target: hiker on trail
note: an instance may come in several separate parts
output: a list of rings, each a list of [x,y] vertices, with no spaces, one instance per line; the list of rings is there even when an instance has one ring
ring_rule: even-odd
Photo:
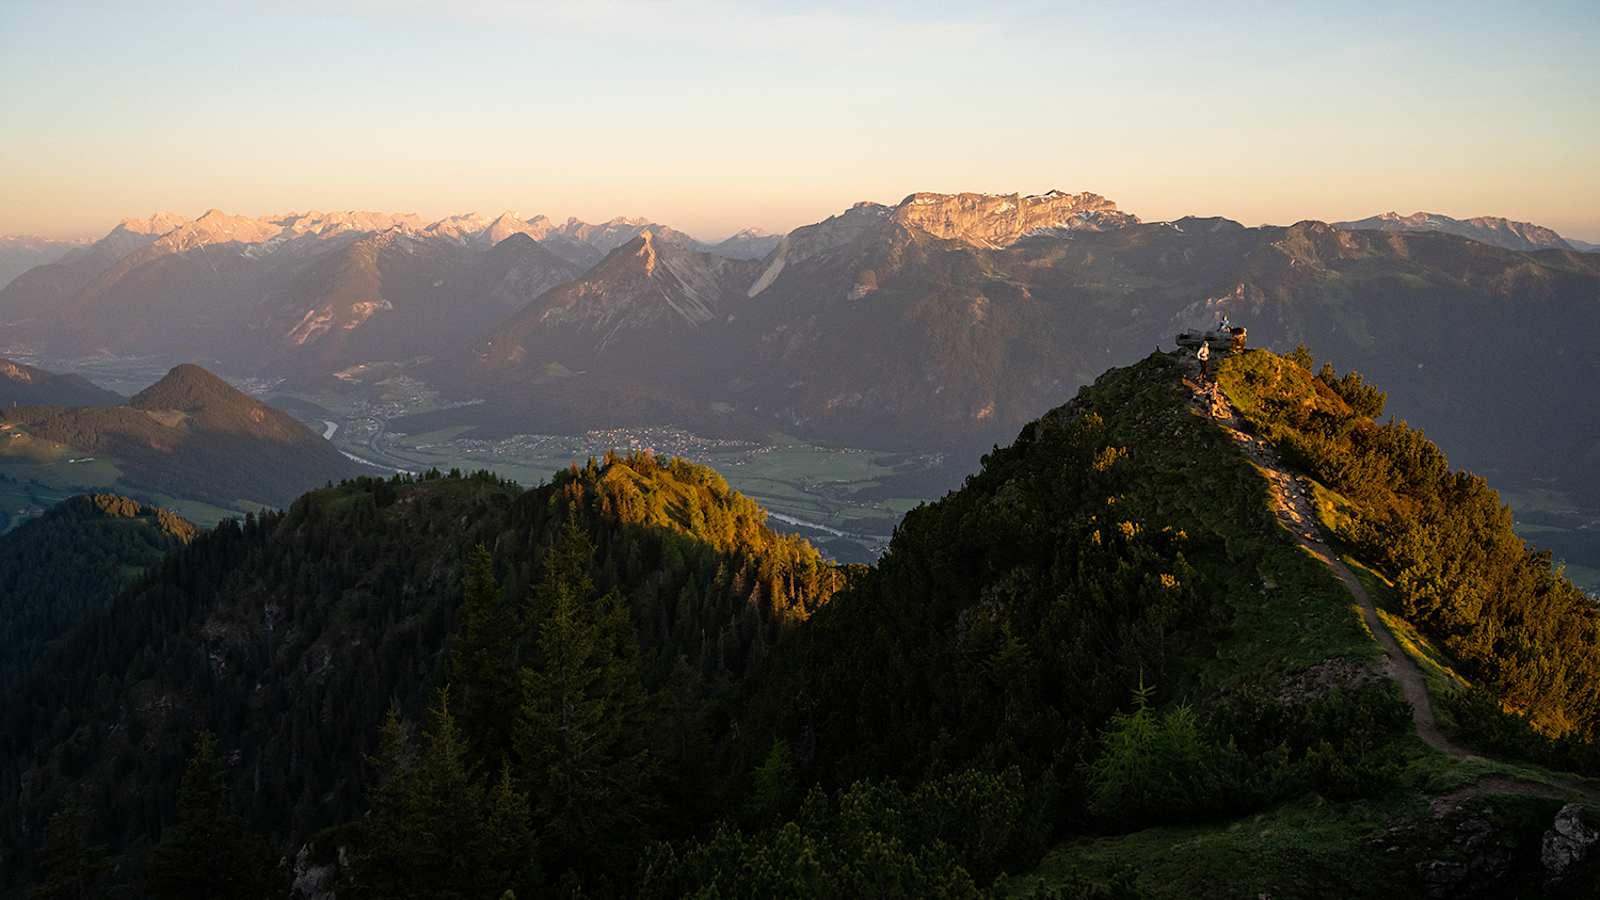
[[[1205,379],[1209,378],[1208,361],[1210,357],[1209,344],[1204,340],[1202,340],[1196,352],[1196,358],[1199,360],[1202,378]]]

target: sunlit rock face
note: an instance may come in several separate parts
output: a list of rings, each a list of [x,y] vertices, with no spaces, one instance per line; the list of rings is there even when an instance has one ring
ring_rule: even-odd
[[[963,193],[955,194],[918,193],[908,196],[893,210],[892,219],[905,226],[921,229],[937,237],[959,240],[976,246],[1003,247],[1036,232],[1055,230],[1100,230],[1139,222],[1137,217],[1118,210],[1114,202],[1094,193],[1069,194],[1053,190],[1041,195]]]

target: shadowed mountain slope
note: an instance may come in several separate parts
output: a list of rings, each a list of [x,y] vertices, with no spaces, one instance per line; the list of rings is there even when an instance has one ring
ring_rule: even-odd
[[[0,288],[4,287],[17,276],[35,267],[56,262],[72,251],[83,249],[81,242],[54,240],[30,236],[0,236]]]
[[[173,368],[164,378],[119,406],[22,406],[0,409],[0,423],[11,437],[6,450],[44,461],[76,454],[109,457],[120,467],[127,485],[230,506],[241,500],[270,505],[283,505],[305,490],[325,482],[362,473],[366,469],[342,456],[333,446],[286,414],[252,398],[198,366],[187,364]]]
[[[0,358],[0,406],[33,405],[85,406],[114,404],[124,402],[124,398],[114,392],[100,388],[82,376],[74,374],[58,374]]]
[[[788,235],[752,273],[742,266],[696,267],[698,303],[668,271],[649,278],[637,247],[529,306],[437,376],[442,384],[492,403],[408,422],[408,431],[464,423],[494,434],[523,430],[549,402],[550,380],[569,396],[632,397],[631,404],[594,404],[592,424],[751,422],[757,434],[773,430],[830,443],[893,448],[986,446],[1003,439],[1110,364],[1170,343],[1175,333],[1228,315],[1249,327],[1252,344],[1286,349],[1307,342],[1385,382],[1394,411],[1422,423],[1467,466],[1519,483],[1551,477],[1584,496],[1598,497],[1581,472],[1600,452],[1600,424],[1570,412],[1584,404],[1579,387],[1600,379],[1600,262],[1593,255],[1556,250],[1525,254],[1446,234],[1338,230],[1320,222],[1250,229],[1220,218],[1143,224],[1099,213],[1058,228],[1034,227],[1000,247],[1003,220],[966,208],[959,197],[925,229],[917,194],[899,208],[865,204]],[[652,331],[653,311],[683,309]]]
[[[43,514],[0,536],[0,693],[12,690],[47,651],[81,621],[108,607],[110,600],[170,552],[191,542],[199,531],[194,525],[166,510],[116,495],[100,494],[71,497]]]
[[[0,714],[6,784],[30,787],[0,792],[5,845],[29,844],[56,802],[81,790],[97,810],[95,832],[137,862],[164,825],[170,825],[180,760],[191,728],[211,728],[227,751],[244,753],[230,769],[230,783],[256,782],[247,813],[254,826],[290,841],[359,817],[365,808],[363,764],[391,702],[416,717],[450,677],[450,653],[461,639],[464,567],[478,543],[490,548],[511,628],[532,627],[525,618],[545,614],[532,589],[555,563],[549,551],[572,528],[595,553],[587,569],[604,604],[617,598],[633,651],[628,663],[664,712],[647,735],[677,774],[647,786],[653,797],[666,791],[683,817],[699,818],[709,757],[703,730],[727,728],[715,705],[836,590],[843,576],[802,540],[772,533],[761,510],[707,469],[641,454],[558,473],[553,483],[527,492],[487,475],[358,481],[304,495],[288,511],[226,522],[200,537],[50,652],[47,674],[32,680]],[[91,746],[59,741],[56,727],[96,734]],[[667,735],[682,735],[684,750],[669,753]],[[533,645],[510,633],[502,636],[528,654]],[[96,723],[116,720],[126,724],[106,734]]]

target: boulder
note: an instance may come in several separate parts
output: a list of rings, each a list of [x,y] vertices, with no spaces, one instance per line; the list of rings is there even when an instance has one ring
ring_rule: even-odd
[[[1514,863],[1513,841],[1499,830],[1486,809],[1467,813],[1456,820],[1445,844],[1437,855],[1416,864],[1416,871],[1423,888],[1423,895],[1430,900],[1444,900],[1479,895],[1503,883],[1512,871]]]
[[[341,872],[348,868],[347,847],[339,846],[334,859],[320,859],[314,843],[307,843],[300,848],[293,861],[293,880],[291,896],[295,900],[336,900],[336,889],[340,881]]]
[[[1540,859],[1551,881],[1560,881],[1575,870],[1584,866],[1585,862],[1597,856],[1596,844],[1600,842],[1600,829],[1585,822],[1582,809],[1576,804],[1569,803],[1559,810],[1550,829],[1543,836]]]

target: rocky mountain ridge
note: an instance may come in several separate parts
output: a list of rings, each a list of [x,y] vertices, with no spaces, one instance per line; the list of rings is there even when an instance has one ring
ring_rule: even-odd
[[[894,205],[864,202],[782,236],[761,258],[730,259],[643,219],[616,219],[597,225],[504,213],[422,223],[402,215],[302,213],[280,218],[276,235],[256,244],[216,242],[265,232],[263,225],[210,214],[151,238],[169,219],[130,222],[74,258],[34,269],[0,292],[0,314],[8,336],[53,356],[107,353],[222,362],[230,371],[307,383],[371,364],[412,374],[460,401],[484,399],[450,423],[498,432],[656,424],[764,437],[773,432],[852,446],[974,447],[1000,440],[1102,368],[1225,312],[1250,325],[1252,341],[1285,349],[1304,339],[1392,384],[1395,410],[1424,423],[1470,465],[1532,478],[1567,472],[1597,451],[1600,436],[1570,417],[1572,386],[1600,378],[1591,303],[1600,266],[1593,255],[1561,249],[1515,251],[1439,231],[1351,229],[1314,221],[1252,228],[1218,217],[1143,223],[1097,193],[913,194]],[[1551,434],[1550,448],[1529,452],[1511,422],[1535,423]],[[118,242],[139,246],[114,260]]]
[[[589,223],[572,216],[559,223],[542,214],[526,218],[511,209],[492,216],[476,212],[457,214],[430,221],[415,213],[351,210],[293,212],[252,217],[232,214],[213,208],[194,218],[163,211],[144,217],[125,218],[97,243],[106,242],[132,250],[145,243],[156,243],[164,252],[180,252],[202,246],[235,243],[250,245],[255,255],[265,255],[307,241],[324,241],[345,236],[395,231],[420,239],[435,238],[489,247],[519,232],[541,242],[552,239],[590,247],[594,260],[649,228],[660,239],[708,249],[724,245],[743,247],[750,242],[774,237],[758,229],[745,229],[722,242],[705,243],[678,230],[643,217],[616,217],[605,222]],[[23,242],[29,238],[0,238],[0,242]]]
[[[1550,249],[1587,251],[1593,249],[1593,245],[1569,241],[1550,228],[1531,223],[1490,216],[1458,219],[1436,213],[1419,211],[1405,216],[1392,211],[1363,219],[1332,223],[1333,227],[1348,230],[1372,230],[1396,232],[1439,232],[1456,235],[1507,249],[1527,251]]]
[[[954,194],[918,193],[910,195],[894,208],[892,218],[904,227],[918,228],[936,237],[960,240],[974,246],[993,248],[1006,247],[1031,234],[1053,231],[1096,230],[1138,224],[1138,217],[1118,210],[1115,203],[1095,193],[1068,194],[1057,190],[1040,195],[958,193]]]
[[[1461,372],[1463,384],[1509,356],[1503,345],[1490,362],[1470,354],[1487,321],[1448,337],[1430,322],[1471,308],[1495,321],[1515,306],[1538,364],[1535,374],[1577,366],[1593,377],[1600,367],[1589,343],[1570,339],[1599,326],[1579,298],[1600,273],[1589,255],[1547,251],[1533,257],[1447,234],[1343,230],[1319,221],[1252,229],[1221,218],[1140,224],[1092,194],[1028,198],[913,195],[896,207],[865,203],[788,234],[756,267],[712,266],[691,250],[674,251],[703,280],[696,292],[719,303],[691,309],[696,326],[616,351],[621,334],[655,320],[642,311],[661,307],[662,282],[611,260],[525,309],[481,343],[478,358],[522,391],[533,374],[550,370],[652,372],[652,391],[662,388],[688,359],[701,362],[681,392],[760,414],[790,433],[825,435],[826,440],[869,441],[888,432],[913,446],[927,439],[946,445],[957,435],[1001,437],[1041,409],[1047,397],[1087,381],[1100,361],[1122,358],[1226,312],[1250,324],[1253,340],[1286,347],[1313,340],[1396,384],[1396,407],[1468,440],[1502,431],[1486,420],[1458,430],[1435,410],[1460,409],[1457,389],[1434,368]],[[604,326],[605,341],[563,336],[578,326],[591,331]],[[1550,347],[1571,347],[1551,360]]]

